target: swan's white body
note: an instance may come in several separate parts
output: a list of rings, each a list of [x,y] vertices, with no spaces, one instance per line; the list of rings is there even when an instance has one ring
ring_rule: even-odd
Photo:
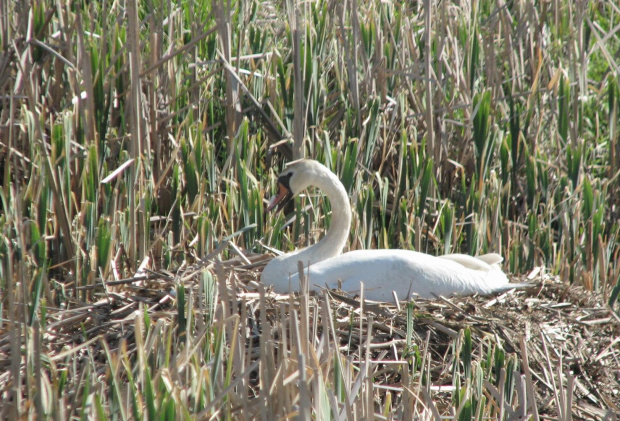
[[[316,161],[302,160],[290,165],[279,177],[280,194],[270,206],[268,210],[284,199],[285,194],[295,195],[309,186],[315,186],[325,192],[331,203],[332,211],[332,222],[328,233],[315,245],[272,259],[264,269],[261,278],[263,284],[272,285],[276,292],[285,293],[299,288],[298,264],[300,260],[306,269],[311,290],[319,290],[324,287],[335,288],[340,286],[343,291],[359,294],[363,282],[365,298],[378,301],[393,301],[393,291],[399,300],[405,300],[411,297],[430,298],[440,296],[480,294],[484,295],[525,286],[521,284],[510,284],[499,266],[502,260],[501,256],[492,254],[476,257],[458,254],[451,254],[438,257],[414,251],[391,249],[353,251],[341,254],[349,233],[351,218],[351,211],[346,190],[334,174]]]

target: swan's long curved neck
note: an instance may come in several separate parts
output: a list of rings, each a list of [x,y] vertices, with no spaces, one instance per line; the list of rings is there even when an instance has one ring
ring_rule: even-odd
[[[299,261],[303,262],[304,266],[322,261],[341,254],[347,241],[351,222],[351,208],[346,190],[338,178],[324,167],[320,166],[311,171],[308,186],[313,186],[321,190],[329,199],[332,211],[331,224],[325,236],[317,243],[308,247],[273,259],[264,269],[262,275],[263,279],[273,280],[278,279],[288,279],[289,275],[297,272]]]
[[[330,226],[326,234],[318,243],[303,250],[307,251],[320,260],[310,261],[313,263],[341,254],[344,247],[347,241],[352,217],[351,212],[351,207],[347,193],[344,187],[340,181],[333,173],[322,171],[316,177],[311,184],[321,190],[329,199],[332,211]]]

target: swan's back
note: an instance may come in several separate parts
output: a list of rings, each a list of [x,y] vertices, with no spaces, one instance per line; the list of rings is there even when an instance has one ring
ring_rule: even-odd
[[[449,255],[438,257],[413,251],[388,249],[390,250],[363,250],[346,253],[311,265],[309,269],[309,281],[312,289],[317,290],[325,286],[332,288],[340,286],[345,292],[360,293],[360,282],[364,283],[365,297],[372,300],[383,301],[393,301],[392,290],[401,301],[410,297],[429,298],[440,296],[480,294],[484,295],[512,288],[506,276],[501,270],[495,257],[485,256],[479,258],[463,255]],[[271,282],[277,292],[289,292],[289,284],[296,290],[298,285],[298,277],[295,273],[290,279],[286,277],[275,282]]]

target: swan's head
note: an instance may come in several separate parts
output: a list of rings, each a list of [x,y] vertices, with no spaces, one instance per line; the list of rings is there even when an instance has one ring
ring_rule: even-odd
[[[328,171],[323,165],[315,161],[303,159],[289,164],[283,172],[278,176],[278,193],[270,202],[266,210],[267,213],[276,207],[279,211],[295,196],[312,184],[316,177]]]

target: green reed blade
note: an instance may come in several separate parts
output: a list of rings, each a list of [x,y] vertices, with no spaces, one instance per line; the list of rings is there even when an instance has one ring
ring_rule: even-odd
[[[420,181],[420,190],[418,202],[418,211],[417,213],[418,217],[422,218],[425,210],[426,204],[426,200],[433,181],[433,167],[434,167],[432,158],[428,158],[426,165]]]
[[[568,138],[569,119],[570,111],[570,86],[568,78],[563,73],[560,77],[558,97],[558,133],[563,145],[567,144]]]

